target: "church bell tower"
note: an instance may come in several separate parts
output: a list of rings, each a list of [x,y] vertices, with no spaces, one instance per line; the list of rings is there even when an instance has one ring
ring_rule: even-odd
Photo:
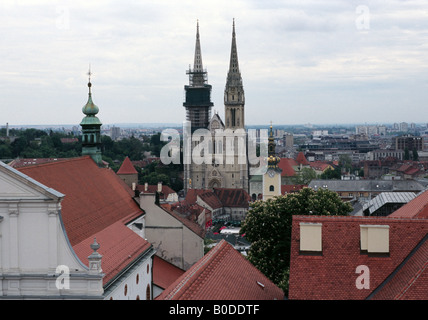
[[[206,129],[208,127],[211,116],[211,109],[213,105],[211,101],[211,94],[212,86],[207,83],[207,71],[203,68],[199,29],[199,22],[197,22],[197,26],[195,50],[193,70],[189,65],[189,70],[186,72],[189,76],[189,85],[185,85],[185,101],[183,105],[186,109],[186,120],[191,122],[192,132],[198,129],[202,128]]]
[[[90,69],[88,73],[89,79],[88,84],[89,92],[88,96],[88,100],[86,104],[82,109],[82,111],[85,115],[80,124],[82,128],[82,155],[90,155],[95,162],[100,166],[102,165],[101,142],[101,138],[100,129],[102,124],[96,115],[98,114],[99,108],[93,103],[92,98],[91,88],[92,86],[90,76],[91,78],[91,73]]]

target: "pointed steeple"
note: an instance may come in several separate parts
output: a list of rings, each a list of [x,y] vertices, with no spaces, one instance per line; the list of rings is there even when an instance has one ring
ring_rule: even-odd
[[[245,117],[244,110],[245,98],[243,85],[239,65],[236,40],[235,21],[233,18],[232,38],[229,67],[224,94],[225,114],[225,122],[226,128],[236,129],[245,127]]]
[[[199,21],[197,21],[196,39],[194,61],[193,70],[190,65],[186,73],[189,75],[189,85],[185,85],[185,101],[183,105],[186,109],[186,119],[191,122],[192,131],[201,128],[207,128],[211,117],[211,109],[213,105],[211,101],[211,91],[212,87],[207,82],[207,72],[203,67],[201,49],[199,29]]]
[[[189,81],[192,86],[202,86],[206,83],[207,79],[207,74],[206,70],[203,69],[202,57],[200,40],[199,27],[199,21],[197,21],[196,41],[195,48],[194,60],[193,71],[190,67],[188,72],[189,76]]]
[[[203,72],[203,68],[202,57],[200,42],[199,27],[199,21],[197,21],[197,29],[196,38],[195,51],[194,62],[193,71],[196,72]]]
[[[230,60],[228,76],[232,75],[236,76],[240,78],[239,66],[237,50],[236,39],[235,25],[235,21],[233,18],[232,42],[231,47]]]

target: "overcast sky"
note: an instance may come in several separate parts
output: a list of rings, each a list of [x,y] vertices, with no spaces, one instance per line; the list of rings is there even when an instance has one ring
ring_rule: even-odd
[[[428,0],[401,1],[389,0],[352,1],[348,0],[241,0],[189,1],[185,0],[129,1],[94,1],[0,0],[0,125],[49,124],[79,124],[83,116],[81,109],[87,100],[87,71],[91,63],[93,100],[101,110],[98,115],[103,124],[168,122],[181,123],[184,119],[184,85],[189,82],[185,72],[193,61],[197,18],[199,20],[203,63],[208,72],[208,79],[212,87],[213,110],[224,116],[223,94],[229,61],[233,17],[235,18],[239,61],[246,97],[246,124],[289,124],[358,123],[428,122]]]

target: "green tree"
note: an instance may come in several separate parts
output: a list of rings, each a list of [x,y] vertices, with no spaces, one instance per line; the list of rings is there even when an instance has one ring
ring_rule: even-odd
[[[325,180],[334,179],[341,179],[341,169],[338,167],[337,167],[333,169],[330,167],[329,166],[320,176],[320,178]]]
[[[291,177],[291,180],[293,184],[300,185],[308,185],[314,178],[315,180],[317,176],[315,170],[311,168],[302,168],[298,175]]]
[[[418,151],[414,148],[412,152],[412,160],[415,161],[419,161],[419,156]]]
[[[291,233],[293,215],[348,215],[352,210],[352,206],[348,202],[343,202],[335,192],[320,188],[317,192],[310,188],[304,188],[300,192],[277,197],[264,201],[257,201],[253,203],[242,225],[240,232],[251,242],[251,246],[248,256],[249,261],[276,284],[286,292],[288,291],[288,277],[290,261]]]
[[[341,154],[343,155],[339,155],[339,167],[345,172],[351,172],[352,166],[352,161],[351,157],[347,154]]]
[[[410,160],[410,154],[408,148],[406,147],[404,151],[404,158],[402,159],[406,160]]]

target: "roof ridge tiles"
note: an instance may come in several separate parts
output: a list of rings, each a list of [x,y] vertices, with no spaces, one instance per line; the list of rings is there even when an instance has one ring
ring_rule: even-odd
[[[170,300],[174,298],[185,286],[192,283],[198,279],[198,275],[200,275],[205,269],[206,264],[221,251],[224,249],[226,242],[225,240],[222,240],[215,246],[195,264],[188,271],[182,279],[178,281],[176,285],[174,286],[174,290],[167,294],[165,298],[166,300]]]

